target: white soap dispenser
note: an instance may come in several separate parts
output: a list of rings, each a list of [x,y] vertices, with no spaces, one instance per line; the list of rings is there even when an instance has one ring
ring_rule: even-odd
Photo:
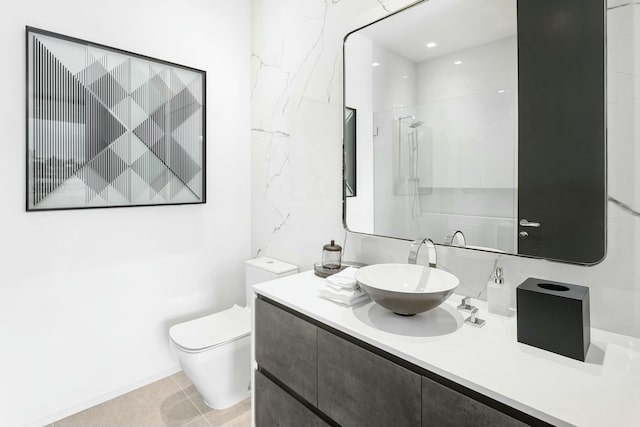
[[[488,282],[487,289],[487,294],[488,308],[490,313],[506,316],[510,315],[509,307],[511,298],[510,291],[510,287],[504,283],[503,270],[501,267],[497,267],[493,276]]]

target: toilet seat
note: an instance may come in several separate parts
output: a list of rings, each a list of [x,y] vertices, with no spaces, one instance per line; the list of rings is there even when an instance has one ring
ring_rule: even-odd
[[[178,324],[171,327],[169,331],[169,335],[174,344],[182,350],[186,352],[193,353],[201,352],[242,338],[250,335],[251,329],[251,313],[248,308],[235,305],[229,309],[196,319]]]

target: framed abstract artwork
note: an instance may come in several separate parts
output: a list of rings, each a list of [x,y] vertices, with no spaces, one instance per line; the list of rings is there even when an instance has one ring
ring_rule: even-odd
[[[28,211],[67,209],[206,203],[206,155],[205,107],[206,73],[200,70],[27,26],[27,107],[27,193],[26,202]]]

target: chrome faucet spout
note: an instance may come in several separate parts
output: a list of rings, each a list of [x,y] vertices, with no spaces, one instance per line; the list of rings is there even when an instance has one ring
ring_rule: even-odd
[[[433,268],[437,268],[437,254],[435,245],[433,241],[429,238],[421,238],[412,242],[409,252],[408,261],[409,264],[416,264],[418,256],[419,251],[423,244],[427,246],[428,249],[429,267]]]
[[[461,247],[466,247],[466,239],[462,231],[458,230],[454,232],[445,236],[444,243],[445,245]]]

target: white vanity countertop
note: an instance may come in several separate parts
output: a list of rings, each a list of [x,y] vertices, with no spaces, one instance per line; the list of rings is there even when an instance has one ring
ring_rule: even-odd
[[[487,303],[473,299],[472,304],[479,307],[481,318],[486,320],[485,327],[479,328],[464,323],[467,313],[455,309],[462,297],[456,294],[437,309],[411,317],[398,316],[369,301],[352,307],[342,306],[317,296],[317,289],[324,281],[309,271],[253,286],[255,292],[271,299],[332,327],[410,362],[555,425],[564,426],[640,426],[640,339],[595,329],[591,329],[591,345],[585,363],[516,342],[516,317],[509,318],[487,313]]]

